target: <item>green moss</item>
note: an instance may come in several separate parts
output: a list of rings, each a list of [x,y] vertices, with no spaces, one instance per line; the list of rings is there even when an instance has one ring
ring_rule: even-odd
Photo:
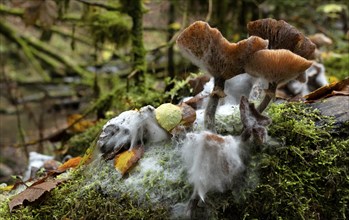
[[[96,42],[103,42],[107,41],[118,44],[116,46],[122,46],[126,44],[129,40],[131,35],[131,30],[132,22],[130,18],[125,14],[120,13],[115,11],[102,11],[104,12],[96,13],[92,14],[88,19],[90,23],[91,32],[94,37]]]
[[[165,89],[160,87],[161,82],[157,80],[155,76],[151,74],[144,73],[143,83],[137,85],[137,81],[130,85],[128,91],[122,91],[122,95],[121,95],[124,100],[125,105],[122,107],[129,109],[138,108],[138,109],[144,106],[149,105],[156,107],[164,103],[169,101],[169,98],[164,95],[165,91],[163,90]]]
[[[273,122],[268,131],[271,136],[277,137],[281,137],[282,141],[287,145],[291,144],[296,145],[300,144],[315,147],[324,141],[331,138],[330,132],[333,128],[334,120],[329,117],[321,115],[320,111],[307,107],[303,104],[299,103],[286,103],[284,104],[276,105],[272,105],[268,112],[272,118]]]
[[[0,216],[4,216],[4,219],[60,219],[64,218],[75,219],[165,219],[170,218],[172,205],[178,202],[188,201],[192,188],[185,180],[185,173],[180,160],[178,147],[174,147],[170,144],[160,144],[148,149],[143,157],[129,175],[122,177],[115,169],[113,165],[113,161],[106,162],[97,158],[90,164],[81,168],[70,174],[70,178],[68,182],[62,184],[48,194],[38,202],[33,203],[24,207],[20,207],[10,214],[8,207],[8,199],[3,201],[0,207]]]
[[[104,194],[96,187],[84,188],[85,177],[81,175],[81,171],[77,171],[73,176],[72,179],[58,187],[48,194],[39,202],[17,209],[11,214],[9,212],[6,201],[0,205],[0,212],[3,219],[61,219],[65,218],[72,219],[119,219],[123,218],[130,219],[157,219],[157,217],[164,218],[166,217],[167,209],[161,205],[151,205],[148,203],[138,204],[136,200],[125,193],[120,196],[108,195]]]
[[[83,155],[93,142],[98,135],[102,129],[103,125],[105,124],[107,120],[100,120],[97,124],[89,128],[85,131],[82,133],[74,135],[67,143],[66,146],[68,149],[67,154],[68,154],[74,157]]]
[[[348,174],[348,153],[349,139],[333,135],[332,131],[333,119],[321,115],[318,110],[314,110],[298,103],[289,103],[278,105],[272,105],[268,112],[274,123],[269,127],[269,135],[276,140],[277,144],[271,141],[260,150],[251,153],[251,161],[246,170],[247,177],[237,184],[236,189],[240,190],[238,198],[235,191],[227,193],[223,198],[210,197],[212,203],[219,219],[229,219],[226,217],[241,219],[343,219],[347,217],[349,193]],[[242,191],[239,186],[255,181],[257,187],[244,187]]]
[[[336,56],[333,56],[324,60],[324,64],[326,68],[326,71],[327,75],[336,77],[338,80],[342,80],[348,77],[349,75],[349,68],[348,70],[349,64],[349,54],[347,53],[345,54],[340,55]]]

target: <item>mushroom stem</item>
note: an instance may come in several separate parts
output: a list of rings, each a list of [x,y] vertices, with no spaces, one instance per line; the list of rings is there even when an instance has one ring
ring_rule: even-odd
[[[270,82],[268,86],[268,90],[267,88],[266,93],[264,97],[264,98],[260,104],[257,108],[257,110],[261,113],[266,109],[270,102],[271,101],[274,99],[276,91],[277,85],[276,83]]]
[[[209,100],[207,106],[205,110],[204,121],[204,128],[213,132],[216,132],[215,125],[215,115],[219,100],[221,98],[225,96],[224,92],[224,88],[225,80],[221,78],[216,78],[215,76],[214,81],[214,88],[211,94],[210,95]]]

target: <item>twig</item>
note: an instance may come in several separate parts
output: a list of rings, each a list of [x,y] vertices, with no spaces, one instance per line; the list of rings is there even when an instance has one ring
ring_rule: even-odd
[[[183,16],[180,30],[177,31],[173,36],[170,41],[169,41],[164,44],[159,46],[159,47],[152,49],[146,52],[153,52],[159,50],[163,48],[167,48],[172,47],[175,43],[178,36],[183,30],[187,25],[188,21],[188,17],[187,14],[189,1],[186,1],[185,5],[184,5],[185,7],[183,11]]]
[[[24,10],[21,8],[16,8],[5,6],[7,5],[0,4],[0,15],[9,15],[22,17],[24,13]],[[59,20],[63,21],[67,21],[82,24],[83,26],[83,22],[81,22],[81,18],[73,15],[63,15],[65,16],[59,19]]]
[[[212,14],[212,10],[213,4],[212,0],[208,0],[209,5],[208,6],[208,11],[205,21],[208,22],[210,21]]]
[[[91,75],[90,72],[73,63],[72,59],[58,53],[57,52],[57,51],[52,49],[47,45],[43,43],[38,41],[37,39],[29,37],[21,36],[22,39],[30,45],[39,50],[43,52],[61,62],[71,69],[80,76],[89,78],[92,77],[92,73]]]

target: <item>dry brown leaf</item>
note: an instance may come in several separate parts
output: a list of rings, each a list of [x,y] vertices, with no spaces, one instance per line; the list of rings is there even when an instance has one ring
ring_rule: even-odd
[[[347,78],[341,81],[332,83],[328,85],[326,85],[310,93],[304,97],[307,101],[308,102],[310,102],[318,100],[324,98],[326,98],[337,95],[349,95],[349,78]]]
[[[34,184],[12,198],[12,199],[9,203],[10,212],[12,212],[13,208],[14,208],[20,205],[23,205],[25,201],[32,202],[36,201],[38,199],[46,192],[48,192],[55,188],[58,185],[64,181],[65,180],[60,179],[57,179],[53,180],[47,181],[34,185]]]
[[[193,124],[196,119],[196,112],[194,108],[193,108],[189,105],[183,102],[178,105],[180,107],[182,115],[182,119],[180,123],[184,125],[185,126],[189,126]]]
[[[204,98],[208,97],[208,95],[203,95],[199,94],[195,96],[184,102],[188,105],[195,109],[197,109],[201,103]]]
[[[204,88],[204,86],[210,79],[211,78],[207,75],[202,75],[189,80],[189,82],[188,82],[190,86],[193,90],[192,94],[195,95],[199,94]]]
[[[58,171],[61,172],[63,172],[70,168],[74,168],[78,166],[79,165],[82,158],[78,156],[79,157],[75,157],[70,159],[60,166],[58,167]]]
[[[117,155],[114,160],[114,165],[117,170],[121,172],[122,175],[126,174],[138,161],[143,155],[144,153],[144,146],[142,145],[134,147],[133,148],[132,150],[127,150]]]

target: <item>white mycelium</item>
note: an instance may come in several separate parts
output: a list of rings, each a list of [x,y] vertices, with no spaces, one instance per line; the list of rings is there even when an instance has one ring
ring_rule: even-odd
[[[209,191],[216,191],[223,192],[233,180],[234,175],[243,169],[243,164],[240,156],[239,141],[235,138],[231,136],[220,136],[207,131],[204,131],[196,133],[188,133],[182,150],[182,156],[187,169],[189,182],[194,185],[194,190],[193,195],[198,194],[203,201],[205,197],[205,194]]]
[[[131,150],[139,142],[143,143],[145,138],[149,142],[156,142],[168,139],[168,135],[166,131],[159,126],[155,118],[154,107],[150,106],[145,106],[138,111],[132,110],[121,113],[120,115],[108,121],[104,126],[101,134],[97,143],[102,152],[106,152],[120,148],[126,145],[130,145]]]

